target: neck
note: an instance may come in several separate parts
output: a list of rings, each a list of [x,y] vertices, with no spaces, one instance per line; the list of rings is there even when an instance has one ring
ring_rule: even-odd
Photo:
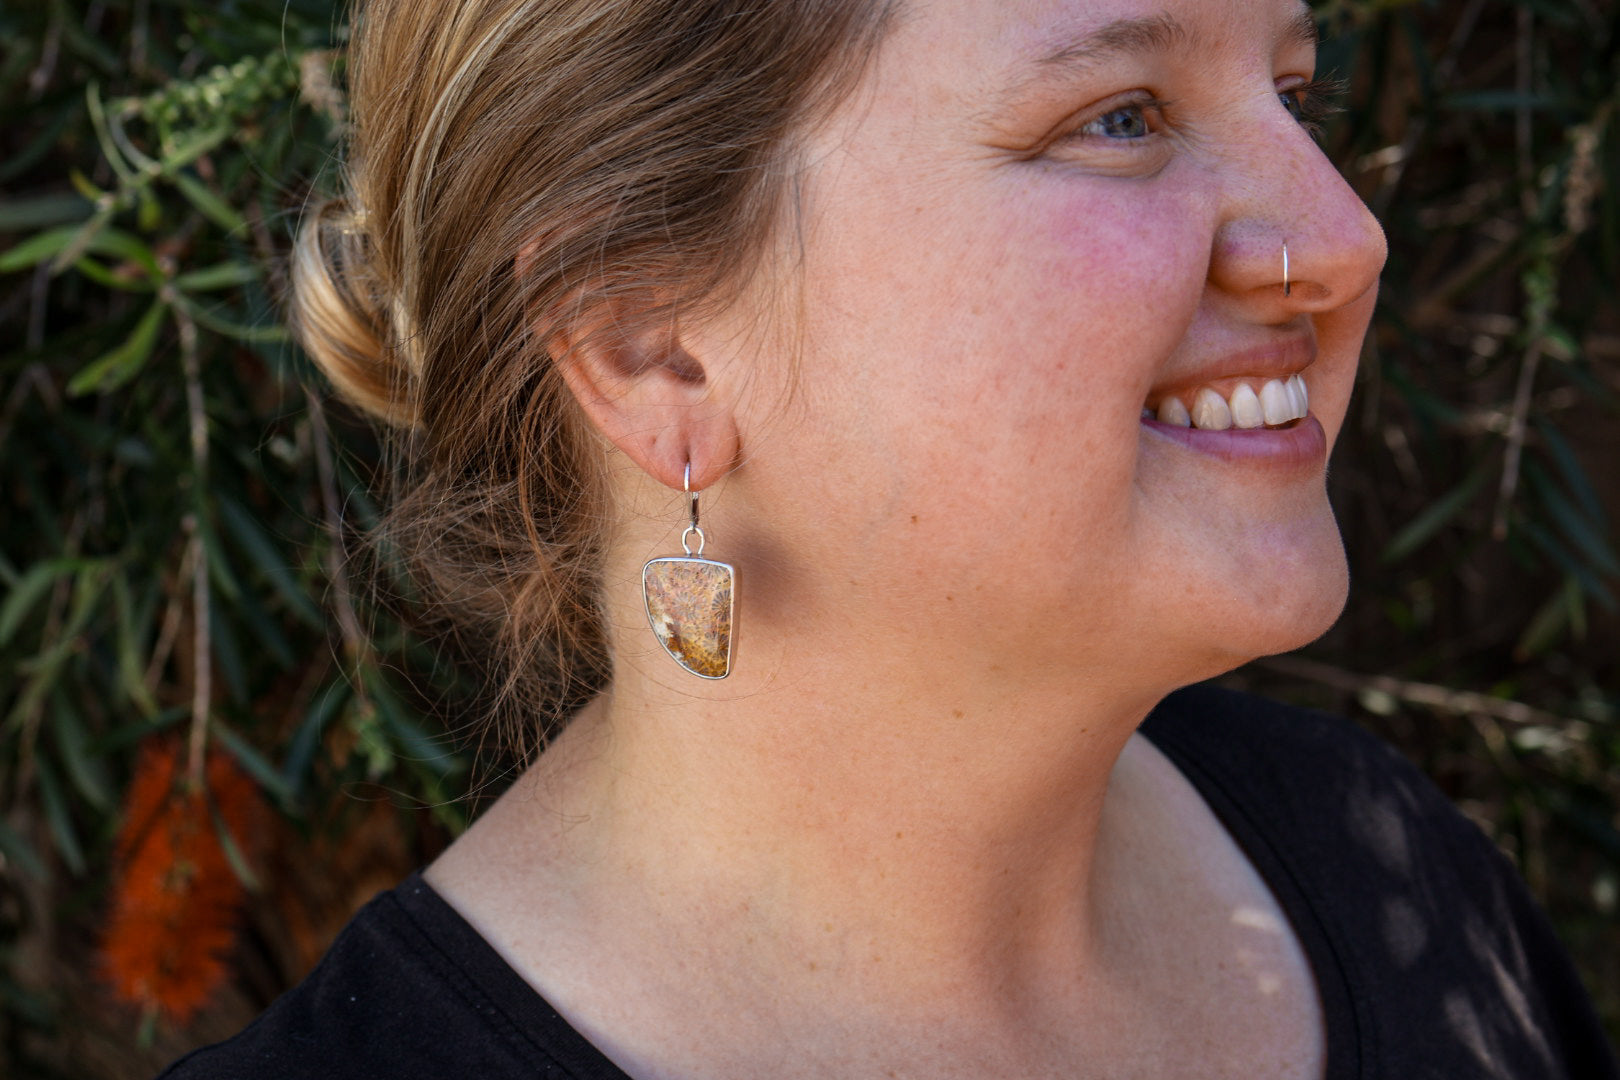
[[[775,941],[800,970],[839,968],[844,986],[867,986],[874,999],[923,1001],[976,980],[1042,982],[1087,967],[1097,921],[1097,858],[1111,778],[1134,729],[1167,687],[1130,693],[1070,670],[1064,678],[964,677],[960,662],[930,667],[872,646],[834,671],[792,660],[790,648],[768,652],[755,627],[750,669],[770,674],[700,683],[656,653],[619,664],[614,689],[583,712],[534,770],[542,805],[571,823],[558,837],[576,853],[603,897],[656,897],[670,917],[703,919],[707,938],[752,943],[760,965],[781,970],[782,958],[756,944]],[[816,693],[764,693],[759,685],[826,688]]]

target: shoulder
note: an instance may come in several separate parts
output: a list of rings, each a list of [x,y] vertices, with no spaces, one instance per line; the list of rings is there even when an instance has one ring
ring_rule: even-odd
[[[1496,875],[1503,867],[1493,846],[1414,765],[1390,745],[1343,717],[1206,685],[1183,689],[1167,698],[1144,725],[1144,733],[1172,758],[1222,814],[1248,817],[1297,861],[1315,852],[1333,857],[1329,868],[1346,863],[1364,863],[1385,875],[1399,877],[1418,872],[1424,849],[1440,849],[1453,869]]]
[[[1479,902],[1494,894],[1493,908],[1509,902],[1505,890],[1520,890],[1515,871],[1493,843],[1419,770],[1391,746],[1345,718],[1201,684],[1170,695],[1144,726],[1144,733],[1169,756],[1247,846],[1263,845],[1297,883],[1325,905],[1347,914],[1377,912],[1381,940],[1398,951],[1415,948],[1423,928],[1452,917],[1464,901]]]
[[[1422,780],[1422,775],[1394,748],[1346,718],[1208,684],[1196,684],[1171,693],[1151,714],[1143,729],[1156,741],[1167,740],[1225,764],[1274,765],[1335,776],[1360,775],[1403,783]],[[1424,797],[1432,786],[1423,781]]]
[[[1480,1075],[1615,1077],[1612,1055],[1572,966],[1508,859],[1427,777],[1388,744],[1344,718],[1205,685],[1171,694],[1143,726],[1143,733],[1168,755],[1227,825],[1286,903],[1291,897],[1295,922],[1309,921],[1342,978],[1368,1051],[1382,1065],[1373,1075],[1435,1076],[1433,1060],[1493,1065]]]
[[[470,977],[460,959],[449,954],[432,906],[422,900],[426,887],[414,876],[399,887],[376,898],[354,917],[313,972],[234,1038],[194,1052],[175,1062],[158,1080],[371,1080],[403,1080],[466,1076],[495,1077],[563,1075],[510,1019],[504,1005]]]

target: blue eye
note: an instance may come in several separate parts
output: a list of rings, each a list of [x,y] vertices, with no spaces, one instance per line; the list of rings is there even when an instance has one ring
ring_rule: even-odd
[[[1322,130],[1322,121],[1340,111],[1336,103],[1344,91],[1344,83],[1331,79],[1320,79],[1279,92],[1278,98],[1287,112],[1314,137],[1320,137]]]
[[[1111,110],[1085,125],[1081,130],[1087,134],[1094,134],[1115,139],[1139,139],[1152,133],[1143,106],[1132,104]]]

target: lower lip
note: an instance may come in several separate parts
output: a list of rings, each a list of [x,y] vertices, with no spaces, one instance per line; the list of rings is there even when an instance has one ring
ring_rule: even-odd
[[[1291,468],[1325,465],[1327,446],[1325,432],[1313,414],[1288,429],[1247,429],[1205,430],[1162,423],[1145,417],[1141,419],[1142,426],[1157,435],[1215,459],[1234,464]]]

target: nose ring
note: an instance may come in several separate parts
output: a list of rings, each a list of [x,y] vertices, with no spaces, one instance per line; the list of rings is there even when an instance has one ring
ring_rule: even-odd
[[[1287,243],[1283,240],[1282,247],[1282,278],[1284,297],[1291,297],[1290,263]]]

